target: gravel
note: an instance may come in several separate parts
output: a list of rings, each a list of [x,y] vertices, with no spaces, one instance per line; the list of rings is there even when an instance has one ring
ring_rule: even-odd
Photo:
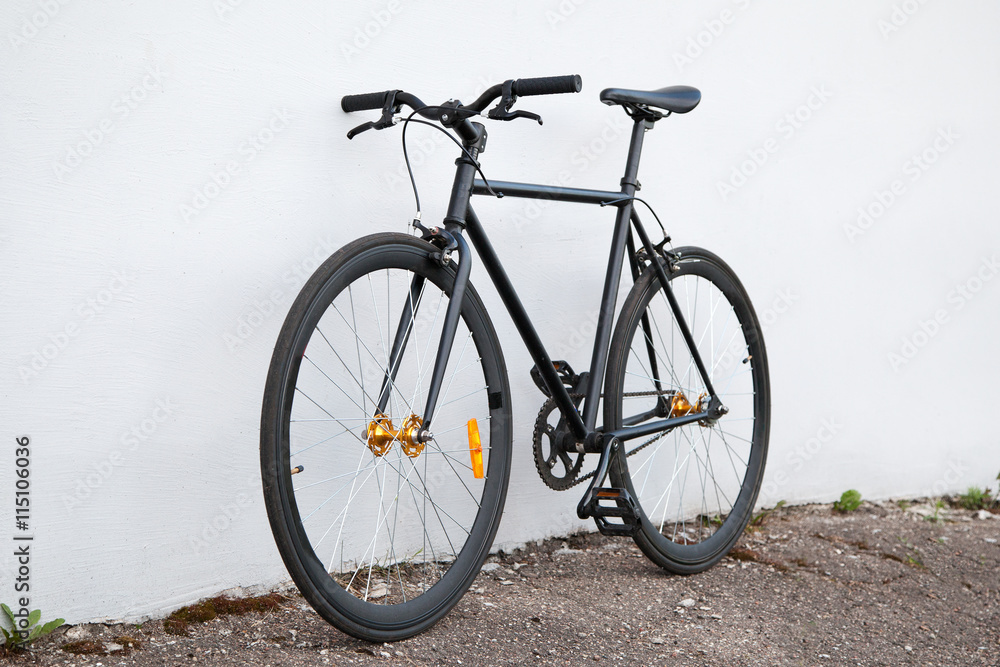
[[[586,534],[531,544],[512,553],[493,555],[470,591],[445,619],[425,634],[396,644],[370,644],[345,636],[321,620],[292,589],[276,611],[220,617],[191,625],[189,638],[165,633],[163,618],[136,626],[92,624],[64,628],[0,664],[79,666],[208,664],[213,665],[602,665],[1000,665],[1000,515],[936,508],[928,502],[903,508],[891,502],[863,504],[855,513],[837,514],[828,506],[784,507],[767,518],[760,530],[746,533],[728,558],[707,572],[687,577],[671,576],[651,564],[629,540]],[[75,655],[60,648],[74,640],[106,654]]]

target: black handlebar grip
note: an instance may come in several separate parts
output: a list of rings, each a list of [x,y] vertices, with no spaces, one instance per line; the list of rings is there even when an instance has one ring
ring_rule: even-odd
[[[343,97],[341,103],[343,111],[347,112],[351,112],[376,109],[381,110],[385,104],[386,96],[392,91],[382,91],[384,92],[349,95]]]
[[[518,79],[513,83],[513,93],[519,96],[526,96],[569,93],[579,93],[582,88],[582,79],[580,75],[568,75],[564,76],[545,77]]]

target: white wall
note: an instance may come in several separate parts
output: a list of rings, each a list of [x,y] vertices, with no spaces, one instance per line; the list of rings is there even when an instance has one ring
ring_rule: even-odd
[[[669,119],[648,136],[640,180],[679,244],[704,244],[727,259],[743,279],[765,323],[773,384],[773,430],[763,503],[830,500],[851,486],[870,498],[950,492],[991,482],[1000,468],[995,427],[998,325],[997,127],[1000,8],[993,3],[733,1],[703,3],[493,2],[285,2],[64,3],[57,0],[10,0],[0,17],[0,306],[4,315],[0,473],[0,540],[13,545],[14,438],[31,437],[32,605],[76,621],[153,615],[232,586],[268,584],[285,579],[260,500],[257,460],[259,407],[267,363],[281,320],[305,274],[343,242],[378,229],[402,230],[414,209],[401,172],[398,129],[347,141],[343,134],[368,116],[339,112],[341,95],[400,87],[433,102],[465,98],[504,78],[581,73],[584,94],[523,100],[547,122],[493,125],[483,166],[496,179],[548,181],[567,171],[573,185],[615,189],[628,143],[621,111],[597,102],[604,86],[654,88],[681,82],[701,87],[705,100],[692,114]],[[550,207],[537,225],[518,225],[532,213],[525,201],[483,202],[478,208],[553,354],[585,367],[610,232],[609,213],[578,206]],[[498,545],[564,533],[575,528],[575,493],[560,496],[541,485],[530,461],[530,427],[541,398],[527,376],[530,361],[480,268],[474,274],[505,340],[518,421],[514,474]],[[412,131],[426,221],[441,218],[454,155],[431,131]],[[14,599],[12,548],[0,547],[0,600]],[[560,267],[568,257],[588,260],[571,276]],[[858,226],[858,208],[873,209],[872,221]]]

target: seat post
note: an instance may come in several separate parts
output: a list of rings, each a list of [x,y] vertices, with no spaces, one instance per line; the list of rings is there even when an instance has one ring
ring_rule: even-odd
[[[642,117],[637,117],[634,122],[625,171],[621,183],[623,196],[633,197],[638,187],[637,174],[645,131],[653,128],[653,120]]]

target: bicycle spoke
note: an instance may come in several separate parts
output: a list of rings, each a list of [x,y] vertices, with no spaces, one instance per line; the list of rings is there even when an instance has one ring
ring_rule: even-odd
[[[757,436],[758,369],[742,306],[715,282],[715,269],[706,270],[705,258],[670,279],[679,312],[683,317],[709,379],[729,412],[716,419],[707,419],[673,428],[655,436],[627,453],[627,475],[637,500],[652,525],[641,544],[645,553],[668,569],[680,572],[701,571],[700,556],[681,562],[679,554],[704,543],[733,542],[742,528],[732,527],[748,519],[748,508],[740,504],[759,479],[751,455]],[[634,416],[651,415],[664,394],[682,398],[697,408],[708,405],[707,385],[662,286],[653,278],[637,281],[636,289],[644,289],[642,300],[628,304],[628,327],[624,346],[617,330],[611,347],[618,343],[623,351],[616,359],[617,369],[616,404],[608,428],[620,427],[623,420],[631,424]],[[721,552],[705,551],[704,563],[712,563]],[[733,510],[739,506],[742,511],[735,516]],[[651,372],[654,359],[657,371]]]
[[[450,594],[486,551],[482,541],[494,533],[508,463],[493,464],[509,457],[509,425],[487,427],[481,440],[485,475],[476,479],[464,433],[470,417],[486,428],[498,408],[490,408],[490,391],[506,392],[491,327],[485,327],[485,312],[474,293],[459,315],[459,328],[448,355],[430,441],[417,441],[412,420],[421,419],[451,292],[446,273],[425,260],[406,266],[381,265],[382,257],[376,253],[366,262],[374,268],[365,270],[360,259],[333,269],[349,271],[335,289],[326,288],[325,304],[296,311],[306,333],[285,335],[292,348],[286,354],[294,361],[281,365],[290,375],[279,396],[286,475],[293,474],[279,502],[295,511],[279,517],[296,516],[298,526],[291,531],[296,561],[310,572],[296,583],[316,581],[316,596],[330,596],[322,575],[333,578],[341,595],[352,595],[367,608],[408,607],[425,593]],[[419,240],[402,239],[397,256],[407,264],[413,247],[427,248]],[[498,455],[495,432],[504,436]],[[509,424],[509,407],[504,409],[504,424]],[[460,563],[462,573],[449,574]],[[327,600],[336,607],[336,595]]]

